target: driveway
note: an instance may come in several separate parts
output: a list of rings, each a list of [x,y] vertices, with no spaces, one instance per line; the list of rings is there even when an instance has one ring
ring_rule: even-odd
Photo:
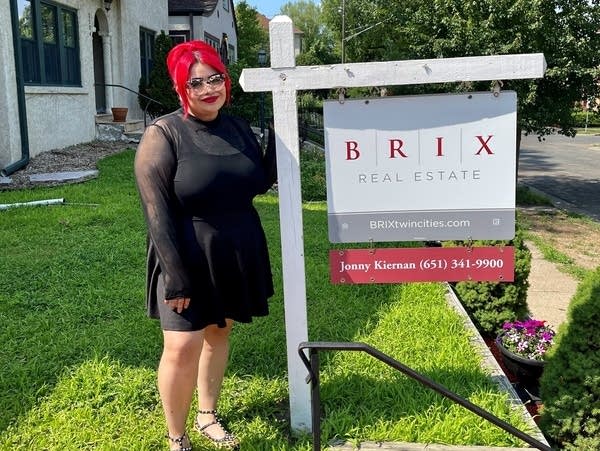
[[[558,207],[586,215],[600,222],[600,136],[578,136],[571,138],[560,135],[549,136],[540,143],[535,135],[522,137],[519,165],[518,181],[549,195]]]

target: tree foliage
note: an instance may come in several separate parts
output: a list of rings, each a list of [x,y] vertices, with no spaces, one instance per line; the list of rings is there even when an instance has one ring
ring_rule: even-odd
[[[547,436],[553,440],[560,449],[573,450],[600,450],[600,347],[598,339],[600,332],[600,266],[582,282],[570,303],[566,323],[561,326],[556,337],[556,342],[551,351],[540,382],[541,395],[544,401],[540,425]]]
[[[513,282],[478,282],[462,281],[455,284],[455,290],[465,308],[477,326],[480,332],[489,336],[494,336],[501,330],[504,322],[525,318],[527,311],[527,300],[528,279],[531,267],[531,253],[525,244],[522,229],[517,227],[514,239],[509,241],[498,241],[482,240],[474,242],[474,246],[496,245],[501,246],[506,245],[515,246],[515,274]],[[448,241],[444,245],[453,246],[459,245],[463,246],[467,243]]]
[[[259,50],[263,49],[268,50],[269,46],[269,42],[268,31],[262,28],[259,23],[257,17],[258,11],[253,7],[249,6],[247,2],[244,0],[237,4],[235,9],[238,34],[238,57],[237,62],[245,67],[257,67],[257,55]]]
[[[548,66],[544,78],[533,80],[504,80],[504,89],[515,89],[519,97],[518,115],[520,129],[544,135],[556,130],[567,135],[574,135],[571,113],[575,102],[587,97],[598,97],[600,93],[599,79],[600,55],[600,11],[599,0],[413,0],[409,2],[395,0],[322,0],[323,19],[341,43],[342,38],[341,7],[343,1],[345,13],[344,35],[347,39],[345,49],[346,61],[373,61],[527,53],[544,53]],[[434,91],[456,89],[489,89],[489,83],[470,83],[451,86],[434,86],[391,89],[391,93]]]
[[[138,101],[142,110],[147,109],[148,114],[153,117],[157,117],[172,112],[180,107],[179,101],[168,73],[166,62],[166,58],[169,51],[173,46],[171,38],[162,31],[155,39],[153,65],[149,75],[149,80],[140,79],[138,91],[144,96],[138,96]],[[154,100],[154,101],[149,100],[148,97]]]
[[[299,0],[295,2],[289,2],[283,5],[281,9],[281,13],[289,16],[292,20],[295,27],[302,31],[302,51],[297,57],[296,61],[297,65],[318,65],[335,63],[339,61],[339,57],[335,54],[334,49],[335,48],[333,35],[323,23],[321,5],[309,0]]]
[[[240,86],[238,81],[242,71],[245,68],[252,68],[258,66],[258,54],[259,50],[266,50],[268,55],[269,43],[268,32],[261,27],[258,21],[256,9],[249,6],[245,0],[236,5],[235,9],[238,33],[238,60],[227,68],[232,81],[232,101],[228,109],[231,113],[236,114],[247,119],[248,121],[256,123],[259,115],[260,101],[260,93],[245,93]],[[268,98],[264,101],[267,108],[270,103]],[[270,97],[266,93],[264,97]]]

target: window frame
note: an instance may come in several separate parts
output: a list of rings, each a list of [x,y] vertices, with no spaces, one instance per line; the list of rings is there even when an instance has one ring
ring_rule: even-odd
[[[169,36],[174,44],[175,45],[181,43],[186,42],[190,40],[190,31],[188,30],[169,30]]]
[[[204,41],[213,47],[217,52],[218,53],[220,53],[220,50],[221,40],[215,36],[205,31],[204,34]]]
[[[153,66],[155,53],[155,48],[156,32],[147,28],[140,26],[139,30],[140,42],[140,77],[145,83],[149,83],[150,74]],[[143,46],[144,44],[144,53],[142,47],[142,39],[144,39]],[[148,55],[148,50],[151,55]]]
[[[30,7],[31,37],[25,36],[18,32],[19,45],[24,58],[22,70],[24,86],[58,86],[81,87],[81,59],[80,54],[78,10],[49,0],[26,0]],[[45,8],[52,12],[53,20],[51,26],[56,42],[45,42],[43,34],[44,27],[42,14]],[[64,22],[67,16],[71,20],[71,29],[66,31]],[[66,36],[67,31],[71,31],[72,35]]]

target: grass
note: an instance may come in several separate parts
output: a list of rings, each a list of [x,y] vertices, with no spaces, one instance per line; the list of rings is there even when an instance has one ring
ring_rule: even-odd
[[[583,127],[575,129],[577,130],[577,135],[600,135],[600,127],[587,127],[587,129],[584,127]]]
[[[24,207],[0,211],[0,247],[4,250],[0,262],[0,338],[3,347],[0,356],[0,450],[166,450],[164,421],[156,387],[156,369],[161,349],[161,334],[158,323],[145,317],[144,292],[144,262],[145,228],[132,176],[133,151],[128,151],[100,161],[100,178],[85,183],[45,189],[0,192],[0,204],[54,198],[65,198],[64,206]],[[364,341],[525,431],[527,426],[482,368],[480,356],[472,348],[461,317],[446,304],[443,284],[415,284],[342,286],[329,284],[326,204],[314,201],[303,208],[309,333],[311,341]],[[336,438],[356,442],[366,440],[404,441],[466,445],[521,446],[522,442],[451,402],[361,353],[323,353],[321,377],[323,418],[322,429],[323,444]],[[277,197],[265,194],[256,201],[270,245],[276,289],[269,316],[234,328],[231,343],[231,360],[225,380],[220,410],[246,450],[312,450],[310,437],[289,434],[284,317],[282,295],[280,243]],[[211,449],[193,432],[191,437],[201,449]]]
[[[535,192],[528,187],[520,185],[516,189],[516,202],[518,206],[553,206],[552,201],[546,197]]]
[[[562,271],[574,277],[581,282],[591,271],[579,265],[573,258],[558,250],[542,237],[536,234],[527,218],[521,215],[518,220],[524,229],[526,239],[532,241],[542,254],[545,260],[557,264]],[[516,194],[517,205],[521,207],[534,206],[554,206],[551,200],[544,196],[533,191],[529,187],[518,186]],[[567,217],[574,223],[579,223],[592,221],[590,219],[576,213],[567,213]]]
[[[577,264],[577,263],[574,259],[557,249],[529,228],[530,227],[526,220],[521,220],[525,228],[525,235],[526,239],[531,240],[540,251],[542,254],[544,259],[550,262],[557,264],[561,271],[572,276],[579,281],[583,280],[590,274],[591,270],[585,268]],[[588,219],[576,214],[570,216],[574,222],[590,220]]]

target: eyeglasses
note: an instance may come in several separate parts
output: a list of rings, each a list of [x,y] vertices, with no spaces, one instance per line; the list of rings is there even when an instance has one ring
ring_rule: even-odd
[[[197,78],[192,78],[186,83],[187,87],[196,91],[201,91],[204,85],[214,88],[219,88],[225,81],[227,76],[223,72],[218,74],[214,74],[206,78],[199,77]]]

